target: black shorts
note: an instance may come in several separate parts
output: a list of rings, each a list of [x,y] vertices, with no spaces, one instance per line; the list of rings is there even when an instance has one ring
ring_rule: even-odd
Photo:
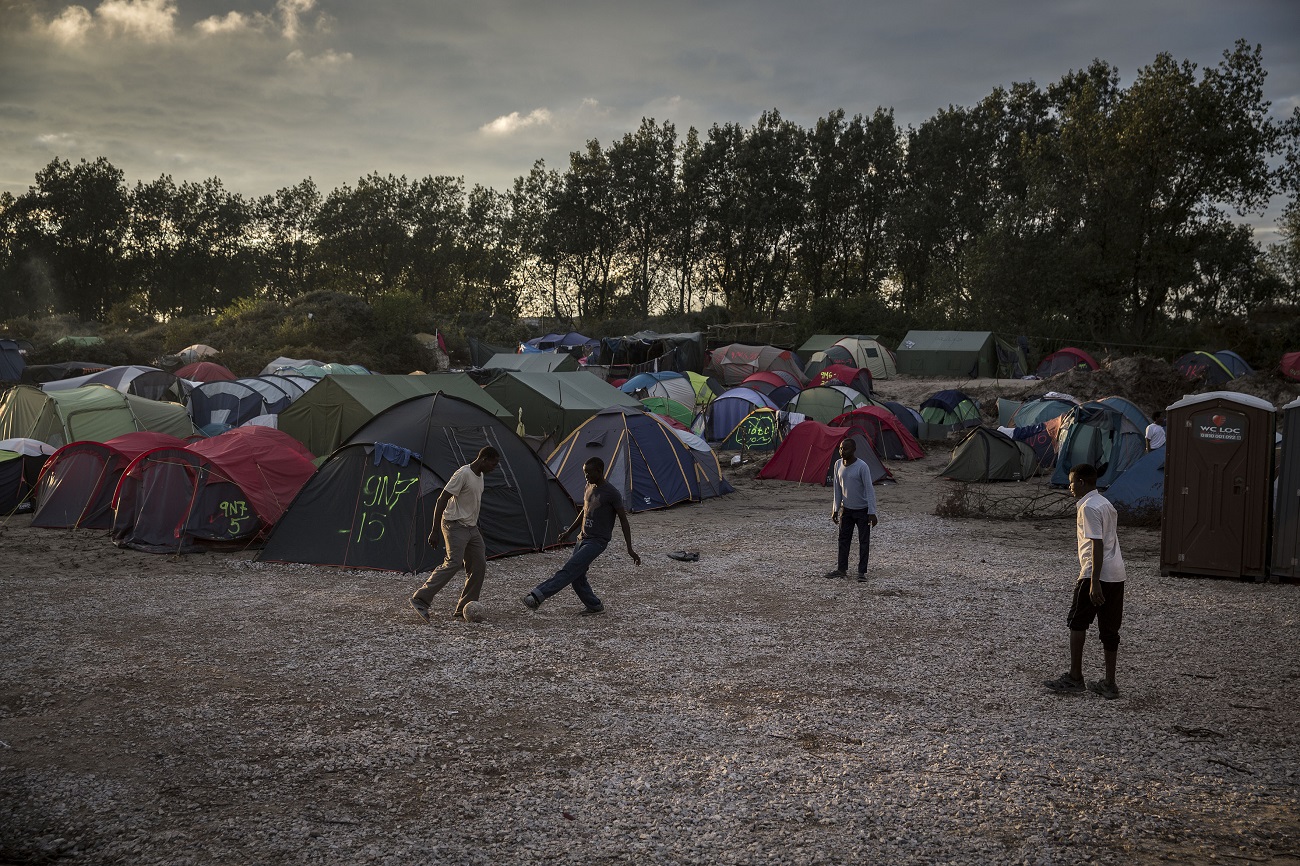
[[[1090,596],[1091,579],[1081,579],[1076,582],[1072,603],[1067,620],[1068,628],[1073,631],[1086,631],[1095,618],[1103,645],[1112,648],[1118,644],[1120,628],[1122,624],[1125,582],[1103,582],[1101,586],[1105,599],[1101,606],[1093,605]]]

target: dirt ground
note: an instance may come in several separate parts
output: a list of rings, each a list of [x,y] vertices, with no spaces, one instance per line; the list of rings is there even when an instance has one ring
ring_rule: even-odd
[[[583,618],[567,592],[532,613],[518,599],[565,559],[559,551],[490,562],[483,624],[452,620],[450,592],[439,595],[428,627],[405,604],[418,576],[258,563],[253,552],[168,557],[117,549],[101,533],[36,530],[23,515],[0,523],[0,864],[27,863],[1164,863],[1300,863],[1300,586],[1161,577],[1158,529],[1127,529],[1120,534],[1130,580],[1117,700],[1049,694],[1040,684],[1066,665],[1064,619],[1074,572],[1071,520],[996,522],[936,518],[948,449],[937,445],[923,461],[890,464],[898,483],[881,485],[869,583],[825,580],[834,548],[827,488],[756,480],[757,461],[726,471],[738,492],[704,503],[632,516],[639,570],[614,543],[591,574],[609,612]],[[889,398],[943,383],[881,384]],[[1086,674],[1097,674],[1101,650],[1090,640]],[[699,562],[674,562],[667,552],[699,549]]]

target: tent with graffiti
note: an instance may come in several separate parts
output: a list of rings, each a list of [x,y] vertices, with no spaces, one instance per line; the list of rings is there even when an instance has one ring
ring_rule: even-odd
[[[1068,487],[1070,468],[1087,462],[1097,468],[1099,474],[1097,487],[1104,490],[1145,453],[1144,431],[1121,408],[1102,402],[1090,401],[1072,409],[1062,420],[1058,438],[1057,461],[1050,483],[1057,487]]]
[[[913,435],[891,410],[877,406],[864,406],[838,416],[830,421],[830,426],[850,428],[860,431],[865,435],[875,451],[883,460],[915,460],[925,457],[925,451]]]
[[[575,502],[581,502],[586,485],[582,467],[590,457],[600,457],[604,462],[606,479],[621,491],[628,511],[635,512],[669,507],[682,502],[695,502],[734,490],[722,478],[716,457],[709,451],[710,466],[703,466],[675,430],[647,413],[620,407],[600,411],[561,442],[547,460],[547,465]]]
[[[949,462],[940,473],[942,477],[965,482],[1024,481],[1034,476],[1039,468],[1039,460],[1033,448],[1027,443],[1014,439],[1000,431],[981,426],[971,428],[953,451]]]
[[[1209,385],[1222,385],[1235,377],[1230,369],[1214,354],[1203,351],[1193,351],[1183,355],[1173,362],[1173,366],[1189,379],[1201,381]]]
[[[196,431],[183,405],[123,393],[105,385],[90,385],[47,393],[36,387],[21,385],[8,390],[0,399],[0,439],[31,438],[58,447],[79,440],[105,441],[126,433],[146,430],[166,433],[182,438],[194,435]]]
[[[871,374],[868,370],[837,363],[833,363],[825,366],[815,372],[809,371],[810,387],[819,385],[838,384],[849,386],[865,396],[870,396],[873,391]]]
[[[783,480],[824,485],[829,483],[835,459],[839,459],[839,447],[844,439],[852,439],[856,446],[856,456],[869,466],[875,484],[893,478],[861,431],[845,427],[833,427],[813,421],[805,421],[793,426],[757,477],[763,479]]]
[[[473,461],[480,448],[490,444],[500,453],[500,468],[485,476],[479,523],[490,557],[540,550],[556,545],[577,514],[573,501],[531,447],[515,433],[512,426],[478,405],[444,392],[408,399],[375,416],[329,456],[277,524],[258,559],[413,572],[432,569],[446,552],[428,545],[437,499],[454,470]]]
[[[1035,370],[1035,375],[1044,379],[1073,370],[1093,371],[1098,369],[1100,365],[1090,354],[1081,349],[1070,347],[1065,347],[1044,357]]]
[[[714,400],[709,406],[698,423],[701,429],[694,430],[710,443],[734,442],[733,435],[743,420],[756,410],[767,410],[775,417],[778,407],[762,394],[750,388],[736,387],[728,390]],[[761,435],[756,442],[761,442],[760,447],[773,448],[777,445],[774,437],[769,441],[767,435]],[[729,447],[740,448],[740,444],[733,444]]]
[[[326,376],[279,414],[278,427],[303,443],[314,454],[324,457],[349,438],[357,429],[383,411],[409,398],[442,392],[468,399],[487,409],[499,418],[511,420],[514,416],[463,373],[435,373],[422,375]]]
[[[0,440],[0,517],[32,509],[31,503],[38,483],[41,470],[55,450],[47,444],[36,440],[16,439]]]
[[[793,351],[768,345],[758,346],[734,343],[721,346],[711,350],[708,362],[704,369],[705,373],[715,377],[725,385],[736,385],[752,374],[761,371],[779,371],[789,373],[794,376],[800,385],[807,382],[801,363]]]
[[[1279,370],[1283,378],[1293,381],[1300,382],[1300,351],[1283,354],[1279,364]]]
[[[289,435],[267,426],[238,427],[208,439],[198,439],[182,447],[165,447],[146,451],[135,458],[123,473],[113,497],[113,540],[118,546],[155,553],[189,553],[212,547],[256,545],[276,522],[315,470],[312,454]]]
[[[894,378],[899,374],[894,353],[882,344],[876,337],[866,336],[848,336],[840,339],[834,345],[812,355],[807,366],[807,371],[810,377],[833,364],[865,370],[871,379],[887,379]]]
[[[33,526],[47,528],[109,529],[112,525],[112,499],[123,473],[134,459],[146,452],[161,448],[185,448],[185,441],[169,434],[146,432],[127,433],[104,442],[78,441],[59,448],[47,462],[38,482]]]

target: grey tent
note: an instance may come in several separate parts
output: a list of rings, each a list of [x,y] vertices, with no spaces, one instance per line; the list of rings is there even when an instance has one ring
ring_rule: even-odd
[[[543,372],[502,372],[484,386],[484,392],[511,413],[529,435],[550,437],[557,444],[601,410],[616,407],[644,409],[640,401],[612,386],[588,371],[551,373]]]
[[[511,353],[495,354],[481,365],[482,369],[493,371],[552,372],[577,372],[580,368],[575,357],[567,352],[530,352],[528,353]]]
[[[899,345],[896,354],[896,362],[899,373],[919,376],[942,377],[990,378],[997,374],[998,358],[994,334],[988,331],[933,331],[911,330]]]
[[[941,476],[960,481],[971,482],[1006,481],[1023,481],[1033,476],[1037,470],[1039,462],[1033,448],[1024,442],[1015,440],[998,431],[983,427],[975,427],[970,430],[954,450],[947,466],[940,472]]]

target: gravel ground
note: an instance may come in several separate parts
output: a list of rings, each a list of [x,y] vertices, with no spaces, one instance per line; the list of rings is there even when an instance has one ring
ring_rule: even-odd
[[[431,627],[405,607],[417,576],[257,563],[250,552],[170,558],[114,549],[102,535],[32,530],[23,516],[0,525],[0,864],[848,863],[1300,863],[1300,586],[1160,577],[1156,530],[1120,531],[1130,575],[1119,674],[1122,699],[1054,695],[1040,685],[1067,666],[1065,617],[1074,573],[1072,521],[997,523],[933,517],[945,454],[893,466],[901,483],[883,487],[869,583],[822,579],[834,557],[827,489],[757,480],[742,466],[732,497],[631,518],[643,568],[635,568],[616,543],[592,571],[608,613],[588,618],[568,591],[530,613],[518,599],[566,558],[563,551],[490,562],[483,624],[452,620],[450,590],[437,598]],[[1084,673],[1097,675],[1102,652],[1092,633]],[[678,563],[666,552],[699,548],[699,562]]]

